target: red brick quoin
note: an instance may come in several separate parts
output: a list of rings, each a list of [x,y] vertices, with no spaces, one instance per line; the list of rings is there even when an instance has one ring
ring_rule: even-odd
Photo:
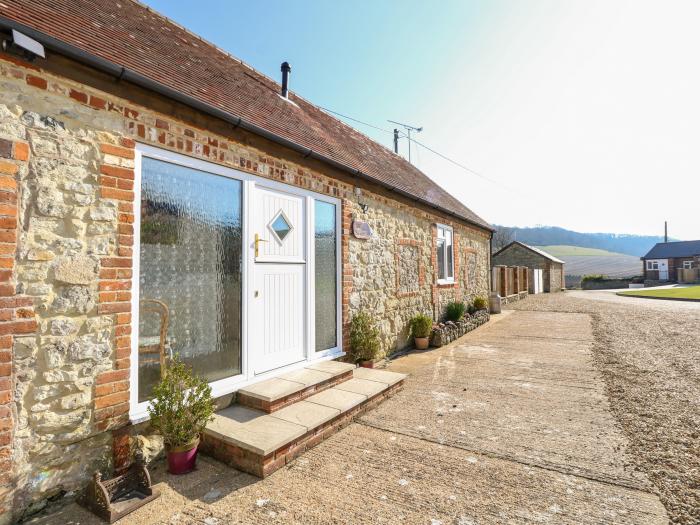
[[[94,421],[98,431],[113,431],[114,466],[118,471],[129,465],[129,435],[125,428],[129,423],[131,331],[131,309],[133,269],[134,219],[134,170],[118,165],[121,159],[133,160],[135,143],[131,138],[121,138],[119,144],[101,144],[100,148],[103,155],[103,162],[100,168],[100,198],[117,201],[118,216],[117,227],[117,253],[101,258],[98,285],[98,314],[113,316],[115,329],[114,334],[114,358],[113,369],[103,372],[96,377],[94,401]],[[108,159],[113,159],[113,164],[108,163]]]
[[[32,299],[17,294],[15,268],[18,232],[18,194],[17,175],[20,168],[29,160],[29,146],[24,142],[0,139],[0,515],[11,509],[11,495],[14,484],[13,476],[12,451],[14,424],[12,396],[13,386],[13,345],[15,337],[35,333],[37,329]]]

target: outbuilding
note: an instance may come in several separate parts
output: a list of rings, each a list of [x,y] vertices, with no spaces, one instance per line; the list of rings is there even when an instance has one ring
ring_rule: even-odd
[[[540,249],[517,241],[513,241],[492,255],[492,266],[500,265],[516,267],[523,266],[529,268],[529,293],[537,293],[543,292],[548,293],[561,291],[564,286],[564,261],[563,261]]]

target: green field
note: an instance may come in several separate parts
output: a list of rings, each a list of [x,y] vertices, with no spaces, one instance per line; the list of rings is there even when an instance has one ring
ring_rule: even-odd
[[[569,256],[595,256],[599,257],[601,256],[618,257],[625,255],[600,249],[580,247],[579,246],[563,245],[550,245],[548,246],[535,246],[538,248],[557,258],[563,258]]]
[[[674,288],[651,290],[636,290],[624,292],[619,292],[618,295],[638,296],[659,298],[680,299],[687,299],[700,300],[700,286],[690,286],[692,287]]]

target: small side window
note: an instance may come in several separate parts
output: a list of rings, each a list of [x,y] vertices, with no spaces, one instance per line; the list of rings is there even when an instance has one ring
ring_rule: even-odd
[[[454,282],[454,262],[453,231],[451,227],[438,224],[437,227],[437,242],[436,240],[438,282],[445,283],[450,283]]]

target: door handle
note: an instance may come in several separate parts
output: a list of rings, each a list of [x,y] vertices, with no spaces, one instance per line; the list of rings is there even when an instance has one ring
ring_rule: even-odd
[[[259,234],[255,233],[254,243],[254,247],[255,257],[258,257],[259,253],[259,243],[262,242],[268,242],[267,240],[261,239],[260,240]]]

